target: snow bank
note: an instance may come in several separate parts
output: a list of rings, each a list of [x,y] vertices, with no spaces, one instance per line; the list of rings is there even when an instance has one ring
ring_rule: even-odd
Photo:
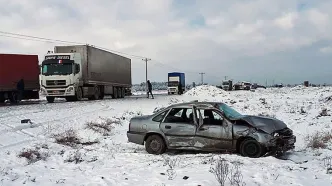
[[[186,96],[190,96],[203,98],[208,99],[206,98],[217,97],[224,97],[229,95],[229,93],[221,89],[214,86],[204,85],[200,85],[202,86],[198,86],[191,89],[184,94]]]

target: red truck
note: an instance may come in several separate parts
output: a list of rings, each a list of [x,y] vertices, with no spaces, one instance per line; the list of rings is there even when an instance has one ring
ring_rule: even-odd
[[[39,99],[39,89],[40,91],[39,74],[40,70],[39,68],[38,55],[33,55],[11,54],[0,54],[0,103],[4,103],[6,100],[10,100],[11,103],[16,103],[22,100],[33,99]],[[20,89],[22,94],[21,94],[17,87],[18,87],[18,82],[23,78],[24,85],[24,89]]]

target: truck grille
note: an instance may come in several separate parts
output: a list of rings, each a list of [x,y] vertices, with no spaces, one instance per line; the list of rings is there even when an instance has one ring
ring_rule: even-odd
[[[65,94],[65,90],[49,90],[47,91],[49,95],[64,95]]]
[[[46,83],[47,86],[60,86],[58,85],[62,86],[60,85],[66,85],[66,80],[47,80]]]

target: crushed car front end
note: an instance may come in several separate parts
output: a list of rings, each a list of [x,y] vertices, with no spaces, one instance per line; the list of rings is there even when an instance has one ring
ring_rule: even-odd
[[[295,148],[296,138],[291,129],[282,121],[278,119],[269,117],[259,116],[243,116],[240,120],[246,121],[250,126],[258,130],[250,130],[253,131],[258,131],[256,132],[250,132],[246,134],[256,139],[265,149],[268,155],[280,155],[287,151],[291,150]]]
[[[269,141],[270,146],[268,147],[268,151],[272,154],[280,155],[287,151],[291,150],[295,148],[296,138],[296,137],[297,136],[293,135],[293,131],[287,127],[283,129],[275,131],[272,135],[274,137]]]

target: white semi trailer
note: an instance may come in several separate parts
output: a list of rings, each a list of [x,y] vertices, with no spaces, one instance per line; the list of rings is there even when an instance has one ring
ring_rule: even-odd
[[[68,101],[78,101],[87,98],[91,100],[103,99],[105,95],[111,95],[113,99],[120,98],[124,98],[126,89],[131,88],[132,81],[131,76],[131,59],[88,45],[75,45],[73,46],[55,46],[54,51],[45,55],[45,57],[41,65],[41,72],[40,79],[42,95],[46,96],[47,101],[50,103],[54,102],[55,98],[64,98]]]

